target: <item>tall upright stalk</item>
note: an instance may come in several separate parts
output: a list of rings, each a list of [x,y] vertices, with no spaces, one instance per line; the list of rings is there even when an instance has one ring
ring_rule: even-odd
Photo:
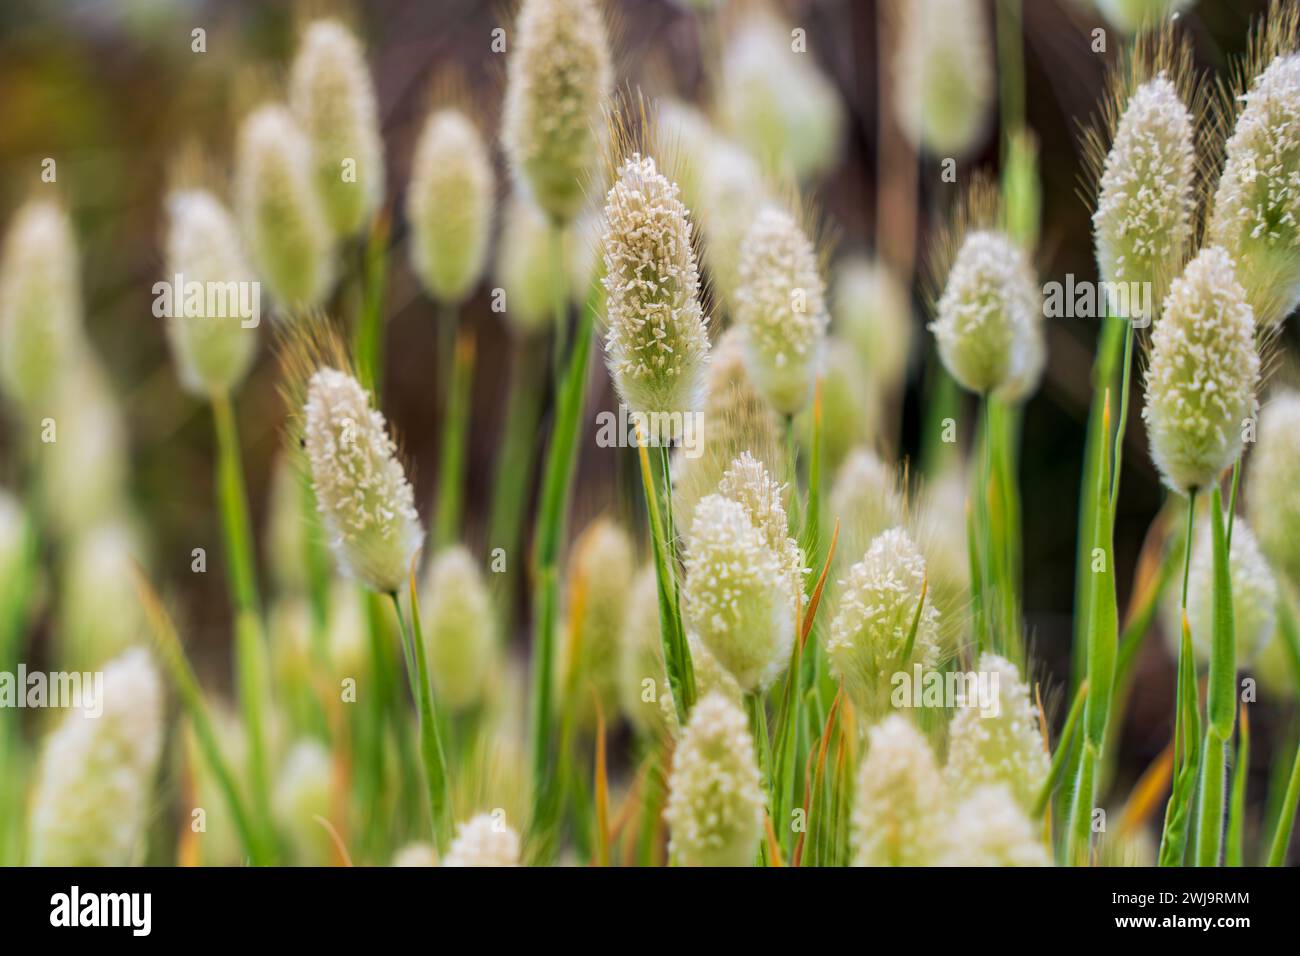
[[[435,547],[440,550],[457,540],[464,493],[470,401],[475,350],[472,330],[467,327],[460,330],[455,341],[447,390],[441,440],[439,487],[435,520],[434,539]],[[450,308],[441,323],[455,328],[455,315]]]
[[[1236,711],[1235,688],[1236,680],[1235,633],[1228,551],[1221,490],[1216,483],[1212,493],[1210,513],[1213,553],[1213,617],[1211,659],[1207,689],[1206,730],[1202,759],[1202,773],[1199,791],[1199,820],[1197,844],[1197,863],[1202,866],[1219,866],[1223,835],[1226,776],[1226,751],[1233,735]]]

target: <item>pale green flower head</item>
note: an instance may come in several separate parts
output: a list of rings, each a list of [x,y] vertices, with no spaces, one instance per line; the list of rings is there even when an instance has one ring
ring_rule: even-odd
[[[894,78],[895,107],[901,127],[915,147],[940,157],[961,157],[971,153],[983,141],[989,124],[994,92],[993,42],[982,5],[976,0],[913,0],[903,5]]]
[[[820,376],[822,468],[835,472],[855,448],[871,443],[880,433],[884,411],[880,393],[856,349],[837,335],[827,336],[823,350],[823,365]],[[814,410],[811,405],[801,412],[796,421],[796,433],[804,453],[811,456],[814,438]]]
[[[8,397],[27,407],[50,397],[75,356],[84,350],[78,256],[72,227],[63,208],[51,200],[31,200],[16,212],[6,234],[0,266],[0,383]]]
[[[288,108],[272,104],[260,107],[244,119],[239,131],[235,168],[235,208],[252,260],[281,308],[288,310],[316,305],[324,298],[333,280],[333,237],[316,185],[310,144]]]
[[[985,653],[978,660],[976,671],[990,695],[988,701],[973,693],[953,716],[949,729],[949,743],[945,779],[954,794],[966,796],[982,785],[999,783],[1007,786],[1025,813],[1029,813],[1047,776],[1050,760],[1040,732],[1037,710],[1032,701],[1029,688],[1014,663],[998,655]]]
[[[698,214],[704,239],[703,260],[709,271],[711,286],[734,314],[740,277],[741,250],[744,239],[757,214],[768,200],[768,188],[758,163],[747,151],[719,136],[713,136],[708,154],[701,159],[698,176],[699,182]]]
[[[878,710],[889,688],[892,673],[909,670],[915,662],[927,667],[937,665],[940,649],[939,614],[927,592],[922,605],[922,591],[926,576],[926,561],[905,530],[899,526],[879,534],[865,554],[838,583],[840,591],[825,644],[834,674],[841,678],[855,705],[867,712]],[[910,655],[903,656],[919,604],[921,611]]]
[[[173,302],[172,315],[167,318],[168,337],[183,386],[201,396],[232,391],[243,381],[256,353],[259,316],[243,316],[240,305],[246,300],[239,289],[249,287],[256,280],[245,258],[237,226],[225,207],[211,192],[201,189],[181,189],[169,194],[166,203],[168,215],[166,242],[167,282],[181,275],[185,284],[199,283],[205,295],[198,315],[179,302]]]
[[[515,181],[554,222],[562,225],[571,222],[584,204],[584,185],[598,161],[601,145],[596,135],[613,80],[608,41],[599,6],[592,0],[524,0],[511,36],[501,138]]]
[[[136,647],[104,666],[100,700],[69,711],[46,739],[36,773],[28,833],[28,862],[35,866],[125,866],[142,864],[145,855],[148,821],[153,798],[155,770],[163,740],[163,687],[148,652]]]
[[[1211,246],[1202,250],[1172,285],[1154,329],[1146,378],[1146,406],[1143,411],[1153,458],[1167,486],[1180,493],[1209,486],[1241,453],[1245,423],[1256,411],[1256,392],[1260,371],[1252,310],[1236,277],[1233,260],[1222,248]]]
[[[608,720],[617,704],[622,637],[635,568],[632,543],[623,527],[608,519],[600,518],[590,524],[575,542],[568,572],[568,621],[572,630],[565,643],[560,673],[565,680],[573,679],[578,698],[574,703],[580,721],[593,726],[596,718],[591,694],[594,688]]]
[[[1278,324],[1300,304],[1300,52],[1274,58],[1241,98],[1242,106],[1226,148],[1226,161],[1213,202],[1208,241],[1223,247],[1237,264],[1237,273],[1260,326]]]
[[[360,41],[342,22],[329,18],[312,21],[305,29],[290,74],[290,104],[310,143],[314,177],[330,226],[337,235],[346,236],[357,232],[375,211],[383,198],[385,172],[375,89]]]
[[[784,556],[773,550],[742,504],[716,493],[698,501],[685,552],[685,579],[682,591],[684,614],[688,626],[745,691],[770,685],[787,664],[796,626],[797,598],[789,585],[790,567]]]
[[[659,616],[657,577],[653,567],[645,567],[636,573],[628,595],[621,636],[621,651],[619,657],[619,699],[623,713],[638,730],[657,737],[672,726],[666,718],[671,709],[666,710],[660,703],[668,688]],[[698,663],[693,656],[692,660],[696,668],[696,686],[699,691]]]
[[[837,548],[838,562],[846,569],[859,556],[865,553],[877,536],[886,530],[901,524],[906,515],[897,472],[894,466],[885,463],[875,451],[863,445],[849,453],[835,474],[829,497],[831,520],[841,522],[841,546]]]
[[[1115,283],[1150,282],[1153,301],[1163,297],[1169,282],[1179,272],[1191,238],[1194,197],[1196,157],[1193,144],[1194,122],[1174,83],[1163,73],[1137,87],[1129,98],[1120,119],[1102,172],[1097,206],[1093,219],[1097,263],[1103,281]]]
[[[1154,29],[1163,22],[1171,19],[1180,12],[1189,9],[1196,0],[1094,0],[1098,9],[1110,24],[1128,34],[1140,33]]]
[[[428,117],[416,147],[406,202],[406,214],[411,233],[411,265],[431,297],[442,302],[458,304],[470,293],[482,274],[490,241],[492,210],[495,202],[495,179],[488,150],[476,126],[464,113],[451,107],[435,111]]]
[[[1022,397],[1036,385],[1044,360],[1042,295],[1025,252],[1005,234],[994,230],[977,230],[965,236],[954,260],[930,330],[934,333],[943,365],[962,387],[977,393],[1001,392],[1013,400]]]
[[[603,245],[607,362],[619,396],[632,412],[649,416],[651,444],[674,440],[683,425],[683,416],[698,410],[710,348],[700,296],[700,280],[693,243],[692,226],[676,185],[660,174],[652,158],[635,153],[620,167],[617,180],[608,192],[605,207],[606,228]]]
[[[1038,830],[1006,784],[980,786],[953,807],[943,836],[944,848],[936,863],[943,866],[970,867],[1046,867],[1052,865],[1048,850],[1038,834]]]
[[[828,320],[824,282],[820,276],[815,247],[791,214],[771,204],[758,212],[741,245],[737,290],[735,296],[735,320],[742,331],[747,366],[757,387],[776,411],[787,416],[797,413],[811,400],[813,384],[818,373]]]
[[[1262,550],[1270,562],[1296,586],[1300,588],[1300,494],[1296,493],[1300,486],[1300,392],[1286,391],[1273,396],[1260,414],[1256,447],[1246,472],[1246,486],[1249,511]]]
[[[305,738],[292,745],[276,779],[272,796],[272,808],[276,821],[288,838],[297,862],[301,865],[328,866],[334,858],[333,843],[328,831],[315,818],[333,819],[332,778],[333,767],[330,753],[321,743],[313,739]]]
[[[435,849],[431,844],[418,841],[407,844],[395,852],[390,866],[398,868],[433,867],[438,865],[438,857]]]
[[[785,507],[787,487],[774,479],[760,460],[747,451],[736,458],[723,475],[717,487],[717,493],[741,504],[751,522],[760,532],[768,548],[778,555],[785,570],[785,582],[795,596],[791,600],[796,600],[803,587],[803,578],[808,569],[804,565],[804,554],[797,542],[789,534],[789,523]]]
[[[19,500],[5,489],[0,488],[0,583],[0,607],[4,603],[12,588],[18,585],[20,572],[27,559],[29,527],[25,511]]]
[[[464,546],[454,546],[439,553],[429,568],[421,601],[421,614],[428,653],[430,674],[437,699],[452,711],[461,711],[481,701],[493,658],[494,642],[494,616],[489,595],[479,565]]]
[[[944,820],[944,791],[942,778],[929,742],[911,722],[902,715],[892,714],[869,730],[867,751],[858,768],[852,814],[852,833],[853,865],[858,866],[931,866],[939,849]]]
[[[335,556],[343,572],[376,592],[397,593],[407,579],[412,559],[424,537],[413,502],[413,495],[382,413],[371,408],[369,395],[352,376],[333,368],[321,368],[310,379],[304,411],[304,440],[319,510]]]
[[[505,294],[505,318],[517,331],[526,334],[542,331],[553,321],[556,277],[552,273],[549,237],[550,228],[543,214],[527,200],[514,193],[506,203],[497,255],[496,276]]]
[[[495,813],[479,813],[468,821],[458,825],[456,835],[442,865],[448,867],[516,867],[521,865],[521,843],[518,834],[505,820],[503,815]]]
[[[756,859],[763,828],[764,800],[752,738],[744,712],[735,704],[716,692],[699,698],[674,753],[668,800],[664,815],[670,829],[669,856],[672,863],[683,866],[751,866]]]
[[[836,266],[831,296],[831,307],[835,330],[855,348],[876,388],[886,390],[896,389],[906,374],[913,335],[910,304],[905,290],[894,275],[881,263],[858,255],[841,260]]]
[[[120,520],[111,520],[83,530],[73,538],[63,560],[59,609],[59,641],[63,666],[78,670],[94,669],[147,639],[146,622],[134,583],[133,570],[145,559],[144,549],[130,527]]]

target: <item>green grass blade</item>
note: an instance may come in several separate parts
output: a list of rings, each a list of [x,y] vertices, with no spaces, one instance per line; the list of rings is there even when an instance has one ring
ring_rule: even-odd
[[[1275,867],[1284,865],[1289,847],[1300,797],[1300,745],[1296,751],[1288,784],[1272,838],[1269,842],[1270,850],[1268,860],[1268,866]]]
[[[1250,740],[1248,712],[1243,706],[1230,798],[1228,830],[1225,847],[1226,866],[1239,867],[1244,866],[1244,825],[1246,809],[1245,804],[1250,751]]]

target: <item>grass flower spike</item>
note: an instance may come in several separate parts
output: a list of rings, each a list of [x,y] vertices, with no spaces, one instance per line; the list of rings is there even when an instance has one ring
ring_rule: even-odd
[[[321,866],[329,865],[333,858],[333,844],[328,831],[316,818],[330,819],[332,802],[332,763],[329,751],[313,738],[296,742],[289,751],[276,782],[273,798],[274,815],[287,835],[299,863],[304,865]]]
[[[458,826],[456,836],[448,852],[443,865],[447,867],[514,867],[520,865],[520,840],[518,835],[499,815],[483,813]]]
[[[813,245],[790,213],[771,205],[760,211],[746,234],[741,248],[734,317],[744,336],[747,364],[754,381],[776,411],[787,416],[799,412],[809,400],[817,373],[827,322],[825,291]]]
[[[337,235],[351,235],[361,228],[382,200],[384,189],[384,164],[375,91],[361,43],[347,27],[335,19],[320,19],[308,24],[290,73],[290,104],[311,145],[315,181],[330,224]]]
[[[994,91],[994,72],[991,60],[992,42],[982,5],[975,0],[917,0],[903,5],[894,80],[895,100],[900,124],[915,147],[925,149],[937,157],[963,156],[973,151],[986,134]]]
[[[60,376],[73,363],[83,344],[79,267],[75,239],[65,211],[50,200],[33,200],[24,205],[15,215],[6,235],[0,267],[0,384],[15,401],[28,405],[50,396]]]
[[[987,652],[979,658],[976,670],[994,696],[992,700],[970,699],[953,717],[949,730],[949,745],[945,776],[954,793],[967,795],[981,785],[1000,783],[1007,786],[1025,813],[1029,813],[1048,774],[1049,757],[1040,733],[1037,710],[1030,697],[1030,691],[1014,662]]]
[[[891,391],[899,386],[906,373],[912,339],[911,313],[906,291],[883,264],[863,257],[851,257],[840,261],[835,271],[831,297],[831,310],[837,332],[856,349],[877,388]]]
[[[412,558],[422,542],[423,534],[413,502],[413,492],[397,456],[397,448],[387,431],[383,415],[370,407],[369,395],[352,376],[332,368],[321,368],[310,379],[304,411],[304,439],[320,513],[341,569],[373,590],[385,593],[397,593],[406,580]]]
[[[490,239],[492,209],[495,201],[495,181],[489,152],[473,122],[460,110],[445,108],[430,114],[417,143],[405,208],[412,238],[410,249],[412,266],[431,296],[442,303],[459,303],[470,293],[483,271]]]
[[[494,643],[492,606],[479,566],[464,547],[454,546],[437,555],[428,571],[424,596],[421,602],[430,673],[438,699],[454,712],[465,709],[481,701],[493,658]]]
[[[1210,241],[1223,247],[1237,263],[1237,274],[1254,309],[1256,321],[1265,327],[1282,321],[1300,302],[1300,52],[1274,58],[1240,99],[1243,104],[1227,146],[1226,161],[1214,200],[1209,229]]]
[[[1256,349],[1252,311],[1235,276],[1233,262],[1223,248],[1207,247],[1188,265],[1182,276],[1174,281],[1153,333],[1150,359],[1146,377],[1146,406],[1142,413],[1147,426],[1152,455],[1167,486],[1181,493],[1209,486],[1241,453],[1244,422],[1255,413],[1260,361]]]
[[[1171,18],[1181,11],[1191,7],[1195,0],[1097,0],[1096,6],[1109,23],[1126,33],[1133,34],[1151,29],[1163,21]]]
[[[554,223],[566,224],[574,219],[584,203],[584,184],[598,160],[600,145],[594,131],[599,126],[600,110],[612,86],[610,52],[600,9],[594,0],[524,0],[513,32],[505,95],[502,140],[516,180]]]
[[[1257,446],[1247,473],[1248,506],[1261,548],[1272,564],[1296,586],[1300,588],[1300,495],[1295,494],[1300,485],[1300,392],[1286,391],[1277,395],[1264,407],[1259,420]]]
[[[894,713],[869,730],[867,752],[858,769],[852,816],[853,863],[857,866],[912,866],[932,864],[939,849],[944,817],[942,778],[929,742],[905,717]]]
[[[596,691],[606,714],[612,713],[617,703],[621,642],[629,594],[635,570],[632,544],[626,532],[618,525],[608,519],[598,519],[588,526],[575,544],[569,568],[569,624],[571,629],[560,672],[572,680],[577,699],[573,703],[584,724],[595,725],[592,690]],[[575,643],[579,645],[575,659]]]
[[[288,108],[266,104],[248,116],[242,124],[238,140],[235,179],[235,208],[255,266],[282,308],[289,309],[315,305],[324,297],[333,279],[332,237],[314,180],[311,147]]]
[[[1051,865],[1051,860],[1033,825],[1010,789],[1004,785],[986,785],[978,788],[953,808],[944,835],[944,848],[938,861],[939,865],[963,867],[1045,867]]]
[[[103,671],[101,714],[86,708],[70,711],[46,741],[33,793],[29,835],[29,863],[38,866],[125,866],[143,863],[147,823],[155,769],[163,741],[163,693],[160,680],[146,650],[135,648],[108,664]]]
[[[706,321],[699,298],[700,281],[687,210],[678,198],[678,187],[659,173],[652,158],[634,154],[619,168],[618,178],[607,194],[604,251],[607,328],[605,345],[609,367],[620,398],[632,412],[649,416],[649,438],[653,444],[674,440],[684,415],[698,408],[709,354]]]
[[[506,202],[497,254],[496,276],[505,294],[505,317],[515,329],[525,334],[543,331],[554,319],[553,307],[557,279],[552,276],[549,246],[549,227],[544,215],[523,197],[513,194]]]
[[[669,858],[674,864],[685,866],[749,866],[755,862],[763,825],[764,801],[753,743],[743,711],[734,703],[714,692],[699,699],[674,754],[665,815],[670,831]]]
[[[1273,636],[1275,631],[1275,609],[1278,599],[1277,583],[1251,528],[1239,515],[1234,522],[1228,561],[1230,574],[1236,661],[1239,667],[1250,666]],[[1203,664],[1211,660],[1213,624],[1213,552],[1208,522],[1202,522],[1194,542],[1189,571],[1187,614],[1194,650],[1198,661]],[[1181,630],[1177,594],[1166,601],[1165,626],[1166,637],[1175,653]]]
[[[217,307],[209,314],[206,290],[201,314],[194,315],[179,303],[173,303],[173,315],[166,320],[169,339],[183,385],[201,395],[231,392],[242,382],[256,353],[257,331],[240,312],[237,290],[253,281],[253,274],[244,257],[238,229],[232,217],[213,194],[203,189],[183,189],[173,192],[167,199],[168,223],[166,254],[168,277],[183,275],[185,283],[202,283],[205,290],[225,289],[225,299],[213,302]]]

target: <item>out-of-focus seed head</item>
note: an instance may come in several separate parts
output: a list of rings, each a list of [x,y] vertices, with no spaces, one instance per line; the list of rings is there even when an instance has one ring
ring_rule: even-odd
[[[464,547],[454,546],[439,553],[428,569],[422,601],[422,610],[430,673],[438,699],[454,712],[462,710],[481,701],[492,660],[494,643],[493,612],[490,599],[477,562]]]
[[[308,552],[308,528],[304,516],[304,491],[299,470],[291,459],[291,453],[287,452],[277,457],[272,474],[268,510],[266,541],[269,568],[278,593],[302,594],[307,588],[306,559]]]
[[[748,152],[731,142],[715,135],[709,154],[701,159],[697,206],[701,230],[704,237],[703,260],[708,269],[712,288],[734,314],[739,278],[741,250],[744,239],[757,214],[768,200],[768,188],[759,165]]]
[[[914,499],[908,526],[917,545],[926,559],[929,596],[939,611],[945,650],[954,652],[965,643],[965,631],[971,619],[967,612],[970,602],[970,566],[967,530],[967,482],[960,468],[950,467],[924,486]]]
[[[665,711],[660,702],[668,687],[663,653],[658,602],[658,585],[654,567],[644,567],[636,574],[628,596],[621,637],[619,696],[622,711],[635,727],[648,734],[658,735],[669,729]]]
[[[1021,398],[1035,387],[1045,359],[1041,293],[1025,252],[1005,234],[992,230],[977,230],[966,235],[949,272],[944,292],[937,305],[937,319],[928,326],[935,335],[941,359],[949,372],[964,388],[977,393],[1001,392],[1011,400]]]
[[[831,169],[838,158],[844,123],[844,109],[835,90],[806,49],[796,48],[790,28],[768,9],[744,10],[727,29],[728,41],[722,57],[718,105],[726,131],[771,168],[789,172],[805,180]]]
[[[613,521],[602,518],[591,523],[575,543],[568,576],[568,620],[570,631],[565,645],[561,673],[566,681],[572,681],[577,698],[574,704],[581,723],[594,726],[593,688],[608,719],[617,703],[622,636],[635,567],[632,544],[625,530]]]
[[[502,142],[516,182],[553,221],[562,225],[572,221],[583,205],[585,183],[599,159],[600,144],[594,131],[600,127],[600,115],[613,83],[607,36],[599,6],[592,0],[524,0],[512,36],[512,51],[508,63],[502,134]]]
[[[743,504],[717,494],[703,497],[696,506],[686,550],[683,602],[687,624],[744,690],[769,686],[787,663],[794,636],[798,597],[789,585],[791,569],[784,555],[773,550]]]
[[[495,200],[495,179],[490,156],[476,125],[462,112],[453,108],[442,108],[430,114],[417,143],[406,201],[406,214],[412,237],[410,249],[412,267],[431,296],[440,302],[459,303],[470,293],[483,272],[490,240],[492,210]]]
[[[68,712],[46,740],[36,774],[28,836],[29,862],[36,866],[135,866],[143,861],[154,773],[163,740],[163,689],[148,652],[137,648],[127,652],[104,667],[100,701]]]
[[[741,504],[754,527],[760,531],[767,546],[780,557],[785,569],[789,587],[797,593],[802,590],[803,575],[808,571],[804,566],[804,555],[797,542],[789,536],[789,525],[784,502],[787,488],[771,476],[761,461],[748,452],[742,452],[725,472],[716,490],[719,494]]]
[[[839,336],[827,336],[823,351],[823,365],[819,381],[822,425],[820,429],[822,468],[836,472],[854,448],[872,443],[880,433],[883,413],[881,396],[856,350]],[[796,421],[796,434],[804,451],[811,457],[814,440],[814,409],[811,404],[801,412]]]
[[[319,510],[341,569],[371,589],[383,593],[397,592],[407,577],[412,559],[424,536],[413,503],[413,491],[405,475],[383,415],[370,407],[369,395],[353,377],[334,368],[320,368],[310,379],[304,411],[304,439]]]
[[[250,287],[255,278],[245,259],[237,226],[218,198],[205,189],[179,189],[167,197],[168,222],[166,240],[167,282],[181,275],[186,286],[197,282],[204,295],[197,315],[183,302],[173,302],[172,315],[167,318],[167,333],[183,384],[196,394],[227,393],[236,388],[245,377],[256,352],[257,338],[256,325],[244,325],[256,317],[243,315],[241,289]]]
[[[0,263],[0,385],[13,401],[26,406],[49,398],[77,354],[84,349],[78,258],[74,235],[65,211],[52,200],[31,200],[17,211],[7,231]]]
[[[334,857],[333,843],[327,830],[315,818],[332,819],[332,761],[329,751],[315,739],[304,739],[295,743],[289,751],[277,777],[272,798],[273,812],[280,827],[288,837],[297,861],[302,865],[317,866],[329,865]]]
[[[19,576],[27,559],[28,537],[28,521],[22,505],[16,497],[0,487],[0,583],[0,606],[8,606],[7,599],[13,589],[21,585]]]
[[[907,670],[916,662],[928,667],[938,663],[940,647],[939,614],[927,592],[921,611],[910,656],[903,658],[926,578],[926,561],[902,527],[886,530],[873,541],[863,558],[849,569],[847,577],[839,582],[840,591],[825,646],[834,672],[842,679],[855,704],[865,711],[878,710],[892,673]]]
[[[840,261],[835,270],[831,296],[831,308],[836,331],[855,348],[878,389],[891,391],[897,388],[906,374],[912,339],[911,309],[905,290],[889,270],[881,263],[857,255]]]
[[[495,813],[482,813],[459,825],[456,836],[449,849],[443,865],[447,867],[516,867],[520,865],[520,840],[516,831],[508,825],[502,815]]]
[[[1227,142],[1225,166],[1214,198],[1208,240],[1223,247],[1237,264],[1237,274],[1254,309],[1256,321],[1265,327],[1281,322],[1300,302],[1300,51],[1274,58],[1240,98],[1242,103],[1233,134]]]
[[[1235,275],[1233,261],[1222,248],[1211,246],[1202,250],[1172,285],[1154,329],[1146,380],[1146,406],[1143,411],[1153,458],[1167,486],[1180,493],[1207,486],[1241,454],[1244,422],[1254,414],[1261,363],[1256,348],[1252,310]]]
[[[734,316],[744,335],[746,363],[757,386],[777,412],[789,415],[800,411],[811,398],[812,386],[818,371],[828,318],[826,309],[825,290],[812,242],[788,212],[772,204],[759,211],[745,236],[741,247]]]
[[[306,26],[290,75],[290,104],[297,119],[310,141],[315,179],[328,221],[337,235],[346,236],[356,232],[374,212],[383,198],[384,184],[383,150],[374,86],[360,41],[344,24],[334,19],[319,19]]]
[[[674,754],[665,817],[670,830],[669,856],[673,863],[684,866],[748,866],[754,863],[762,833],[764,800],[753,742],[744,713],[736,704],[715,692],[698,700]]]
[[[1239,667],[1250,666],[1273,636],[1275,629],[1275,611],[1278,598],[1277,581],[1263,554],[1251,528],[1240,515],[1234,521],[1229,556],[1236,661]],[[1197,515],[1201,526],[1195,535],[1188,575],[1188,593],[1187,616],[1194,650],[1199,664],[1209,664],[1213,640],[1213,546],[1207,511]],[[1180,589],[1173,588],[1165,600],[1164,629],[1168,645],[1175,654],[1181,637]]]
[[[335,578],[331,583],[329,596],[327,642],[330,675],[338,685],[347,678],[359,682],[365,678],[372,661],[365,605],[362,594],[352,583]]]
[[[1300,587],[1300,487],[1300,393],[1288,391],[1273,396],[1260,415],[1256,447],[1246,474],[1249,512],[1262,550],[1272,564],[1296,586]]]
[[[283,309],[304,308],[320,303],[333,281],[333,239],[314,179],[310,144],[287,107],[272,104],[262,106],[245,118],[239,132],[235,170],[235,208],[253,263]]]
[[[430,844],[422,842],[415,842],[406,845],[395,852],[391,865],[397,868],[434,867],[438,865],[438,858],[435,848]]]
[[[1029,818],[1009,788],[1004,783],[978,787],[953,808],[943,837],[944,847],[937,863],[944,866],[977,867],[1045,867],[1051,865],[1050,857]]]
[[[133,568],[143,561],[144,550],[130,528],[119,520],[106,522],[80,532],[73,540],[63,566],[59,613],[60,658],[64,665],[75,670],[90,671],[140,643],[146,633],[146,624],[134,584]]]
[[[1101,177],[1097,205],[1093,218],[1097,263],[1103,281],[1111,283],[1150,283],[1152,302],[1158,302],[1182,265],[1191,238],[1196,168],[1193,118],[1173,81],[1163,72],[1134,89],[1119,120]],[[1120,303],[1110,302],[1111,314],[1118,314]],[[1133,315],[1125,317],[1145,319],[1150,317]]]
[[[549,248],[550,228],[544,216],[529,202],[517,195],[512,195],[505,208],[497,256],[496,275],[505,293],[505,316],[514,328],[525,334],[540,332],[552,321],[556,278],[552,273]]]
[[[838,561],[844,572],[857,557],[865,553],[872,543],[883,532],[904,522],[905,510],[896,469],[886,463],[869,447],[861,447],[850,453],[836,473],[829,496],[831,521],[839,520],[841,528],[841,544],[837,549]]]
[[[1195,0],[1096,0],[1097,8],[1111,25],[1128,34],[1134,34],[1150,30],[1173,17],[1178,13],[1191,7]]]
[[[652,158],[634,153],[618,170],[618,178],[606,196],[604,250],[607,327],[605,343],[608,365],[620,397],[633,413],[648,415],[651,444],[677,439],[685,416],[698,408],[709,355],[709,343],[700,295],[700,282],[688,213],[678,197],[678,188],[659,172]]]
[[[915,146],[937,156],[960,157],[969,154],[983,140],[988,126],[994,91],[993,45],[985,14],[977,0],[914,0],[902,6],[894,77],[895,105],[902,128]]]
[[[869,731],[867,752],[858,769],[852,816],[852,845],[854,866],[915,866],[932,864],[938,850],[944,818],[942,778],[929,742],[904,716],[893,713]]]
[[[978,660],[977,673],[991,695],[990,699],[980,699],[977,693],[969,696],[950,722],[948,756],[945,772],[946,781],[954,794],[965,795],[986,784],[1001,783],[1007,786],[1026,813],[1030,812],[1048,773],[1049,759],[1039,728],[1038,713],[1030,698],[1030,690],[1014,663],[997,655],[985,653]]]

